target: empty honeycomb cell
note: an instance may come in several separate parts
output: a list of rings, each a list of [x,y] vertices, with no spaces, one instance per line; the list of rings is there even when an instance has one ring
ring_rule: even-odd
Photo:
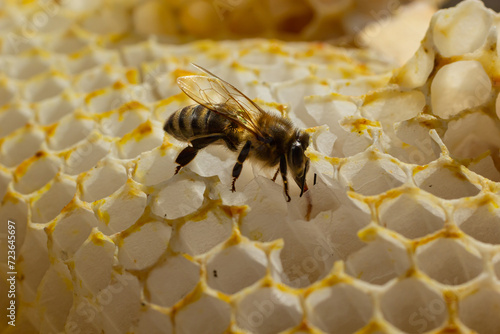
[[[80,50],[88,45],[88,41],[87,41],[82,37],[69,33],[64,36],[64,38],[54,40],[49,46],[52,51],[57,54],[73,54]]]
[[[242,243],[222,249],[209,259],[207,263],[207,281],[209,286],[222,292],[228,294],[233,294],[253,284],[260,279],[264,277],[267,271],[267,258],[265,252],[251,244],[243,243]]]
[[[32,16],[27,19],[36,27],[37,33],[42,34],[56,34],[62,34],[69,29],[72,24],[72,20],[64,15],[59,15],[59,13],[55,12],[50,13],[45,10],[40,8],[34,12]]]
[[[350,285],[341,283],[330,287],[317,289],[307,297],[305,304],[310,315],[310,319],[313,325],[328,333],[350,334],[356,332],[367,324],[372,316],[374,307],[370,296]]]
[[[92,202],[101,199],[110,195],[122,186],[127,182],[127,173],[125,168],[118,162],[112,159],[105,159],[98,163],[95,167],[86,173],[79,176],[82,179],[79,181],[81,197],[85,202]]]
[[[53,156],[43,153],[40,151],[33,157],[25,161],[16,168],[14,176],[15,181],[13,185],[15,190],[23,194],[28,194],[33,192],[42,187],[52,179],[58,172],[60,168],[60,160]]]
[[[303,312],[299,300],[295,295],[274,287],[267,288],[259,288],[245,295],[238,303],[236,309],[236,322],[239,327],[256,334],[266,334],[277,333],[296,326],[301,322]]]
[[[12,83],[6,83],[3,79],[0,83],[0,106],[1,106],[5,105],[11,101],[16,94],[17,92],[17,87]]]
[[[123,159],[129,159],[137,157],[141,153],[152,149],[162,144],[163,140],[164,132],[159,123],[153,123],[148,120],[140,125],[132,131],[123,136],[117,143],[118,148]]]
[[[25,105],[4,105],[0,110],[0,138],[4,137],[8,135],[19,128],[24,126],[32,119],[33,115],[30,109]]]
[[[236,156],[233,155],[221,146],[212,146],[198,153],[195,159],[190,163],[189,168],[190,170],[199,175],[205,177],[218,176],[221,181],[221,184],[225,185],[227,190],[231,188],[229,184],[232,182],[231,175],[232,168],[233,168],[236,161]],[[244,167],[244,168],[240,177],[238,180],[239,187],[236,189],[241,190],[245,183],[247,174]]]
[[[64,177],[59,173],[54,179],[40,190],[31,201],[31,220],[35,223],[47,223],[59,214],[66,204],[68,204],[74,196],[76,192],[76,185],[74,180],[68,177]]]
[[[312,95],[321,95],[330,93],[330,88],[327,82],[318,79],[314,77],[306,77],[308,78],[294,80],[283,83],[274,90],[277,98],[277,102],[290,105],[292,114],[289,114],[296,126],[305,127],[314,126],[315,123],[306,111],[303,96]]]
[[[133,175],[133,179],[147,186],[158,184],[169,179],[172,175],[167,171],[175,171],[176,166],[175,161],[179,151],[174,146],[169,146],[166,148],[162,145],[150,151],[144,152],[139,156]]]
[[[468,235],[477,240],[486,243],[496,245],[500,244],[500,211],[498,208],[498,198],[487,198],[480,198],[476,207],[468,208],[467,207],[461,208],[457,202],[456,210],[454,216],[455,221],[459,228]]]
[[[73,305],[68,315],[65,328],[66,332],[79,331],[86,333],[96,333],[102,326],[102,306],[100,302],[97,298],[89,298],[79,295],[75,295]]]
[[[16,79],[25,80],[49,70],[50,66],[50,63],[47,58],[42,56],[38,57],[34,57],[35,55],[31,53],[32,58],[27,56],[21,57],[13,57],[5,58],[5,73],[10,77]]]
[[[141,286],[138,279],[133,275],[127,272],[118,274],[114,274],[110,284],[97,295],[100,300],[102,305],[102,328],[105,333],[116,334],[126,333],[136,319],[141,306]]]
[[[29,51],[41,44],[41,37],[35,34],[28,33],[28,36],[24,33],[17,27],[11,32],[11,38],[9,43],[2,43],[1,50],[3,55],[10,55],[14,56]]]
[[[335,261],[348,258],[348,256],[364,246],[357,235],[358,231],[368,223],[367,217],[353,206],[346,203],[340,203],[341,207],[334,211],[325,211],[317,215],[314,219],[309,221],[299,220],[286,222],[282,228],[280,237],[284,240],[284,247],[280,253],[280,257],[283,269],[282,281],[286,284],[295,288],[300,288],[308,286],[322,279],[328,275]]]
[[[7,167],[14,167],[19,164],[24,160],[32,156],[41,148],[43,140],[45,139],[45,135],[43,131],[28,124],[24,127],[12,133],[2,142],[0,142],[1,148],[0,146],[1,160],[3,165]]]
[[[75,88],[79,91],[83,93],[87,93],[104,88],[110,86],[121,78],[120,72],[114,70],[108,65],[104,65],[104,66],[92,68],[87,70],[79,75],[75,80]]]
[[[75,198],[72,203],[70,203],[56,220],[56,223],[52,233],[52,249],[56,256],[63,260],[70,258],[74,255],[89,236],[93,227],[97,227],[97,220],[94,213],[89,206],[79,201]]]
[[[157,308],[152,305],[146,305],[148,306],[143,306],[139,315],[139,320],[136,326],[133,327],[132,332],[139,333],[162,334],[173,334],[173,327],[172,322],[169,315],[165,312]]]
[[[200,278],[200,269],[198,265],[190,261],[185,257],[181,255],[167,257],[166,261],[154,267],[147,278],[146,284],[149,301],[160,306],[168,307],[172,307],[188,293],[195,288]]]
[[[460,167],[456,165],[450,165],[437,161],[436,163],[432,163],[425,168],[421,169],[417,169],[414,175],[414,180],[419,188],[443,199],[458,199],[458,198],[475,196],[480,192],[479,185],[470,182],[464,174]]]
[[[15,28],[16,24],[15,19],[6,15],[3,15],[0,19],[0,30],[2,33],[10,31],[10,30]],[[3,5],[1,8],[4,9]]]
[[[171,247],[174,251],[188,254],[193,256],[203,254],[207,252],[211,249],[231,236],[233,219],[222,210],[213,209],[213,210],[205,214],[202,213],[198,216],[186,221],[181,225],[177,225],[171,241]]]
[[[456,121],[449,121],[448,128],[443,138],[443,142],[449,150],[451,155],[460,159],[466,159],[475,158],[489,150],[494,150],[497,144],[500,140],[500,131],[496,128],[494,119],[480,111],[465,115]]]
[[[29,208],[28,200],[16,193],[7,191],[0,202],[0,218],[4,223],[0,225],[0,233],[7,236],[8,232],[8,220],[13,221],[16,225],[16,249],[21,249],[25,239],[27,227],[28,212]],[[7,242],[2,242],[0,245],[0,249],[7,254],[8,246]],[[4,261],[8,259],[5,257]]]
[[[467,167],[471,171],[488,179],[495,182],[500,182],[500,172],[496,168],[493,160],[489,152],[487,152],[471,162]]]
[[[18,261],[16,267],[19,276],[17,281],[18,287],[16,290],[27,302],[34,302],[36,299],[38,294],[37,290],[43,278],[50,266],[49,255],[47,249],[47,236],[43,230],[43,227],[34,226],[22,227],[27,220],[24,221],[16,220],[16,253]],[[26,229],[25,241],[22,245],[22,248],[17,242],[17,228]],[[26,273],[29,272],[29,275],[25,275],[22,280],[19,280],[20,276],[19,273]]]
[[[287,221],[287,207],[286,203],[283,199],[283,192],[282,188],[270,180],[261,176],[253,180],[245,187],[244,192],[248,199],[247,203],[252,209],[243,217],[239,228],[242,234],[251,240],[261,241],[262,242],[274,240],[281,237],[283,226]],[[251,205],[259,202],[260,205]],[[274,223],[269,224],[270,220]]]
[[[417,191],[412,189],[394,198],[389,198],[383,201],[379,208],[380,225],[386,227],[391,230],[397,232],[406,237],[411,239],[420,238],[435,232],[444,227],[446,216],[444,210],[438,205],[433,197],[425,196]]]
[[[161,222],[153,221],[154,222],[149,222],[139,227],[138,230],[122,234],[123,239],[118,244],[119,246],[118,259],[125,269],[134,270],[142,270],[154,264],[165,251],[167,249],[172,231],[171,227]]]
[[[404,92],[400,92],[396,90],[382,90],[365,96],[364,104],[361,110],[361,115],[368,119],[391,125],[396,122],[407,120],[416,116],[421,112],[426,104],[425,95],[422,93],[416,90]]]
[[[89,112],[96,113],[101,113],[119,108],[121,106],[125,103],[131,100],[130,96],[122,89],[120,89],[119,85],[114,85],[116,89],[108,87],[93,92],[86,95],[85,100],[86,105]]]
[[[312,255],[320,260],[325,261],[325,253],[331,255],[335,260],[338,258],[345,260],[348,256],[361,248],[365,245],[358,237],[358,232],[370,223],[370,214],[351,203],[347,200],[339,202],[340,206],[332,212],[328,211],[321,212],[315,217],[313,226],[317,228],[317,233],[321,235],[316,235],[312,244],[314,246]],[[303,226],[307,229],[307,225]]]
[[[469,247],[467,247],[458,240],[451,239],[439,238],[429,244],[419,247],[416,254],[416,262],[418,267],[428,275],[439,282],[448,285],[457,285],[462,284],[471,280],[478,276],[483,271],[483,264],[480,254]]]
[[[380,154],[374,152],[366,151],[357,157],[352,159],[341,167],[339,173],[342,181],[346,186],[350,187],[356,192],[366,196],[372,196],[400,186],[407,180],[407,175],[396,163],[380,158]]]
[[[267,50],[262,47],[260,48],[252,48],[248,50],[244,53],[240,55],[239,60],[242,64],[246,65],[255,66],[255,65],[262,66],[278,66],[281,62],[280,60],[286,55],[287,51],[276,48],[274,50],[277,52],[266,52]],[[291,76],[287,78],[292,79],[298,78],[294,76]],[[310,74],[308,70],[306,74]],[[263,75],[266,73],[262,73]]]
[[[431,87],[431,104],[433,114],[445,119],[449,119],[464,110],[480,106],[486,102],[490,97],[492,87],[490,78],[479,61],[473,60],[466,60],[462,61],[457,61],[446,65],[439,69],[432,82]]]
[[[122,137],[136,128],[140,124],[144,123],[148,119],[149,111],[147,107],[137,102],[133,101],[122,106],[116,111],[104,114],[100,121],[100,127],[104,135],[115,137]]]
[[[110,284],[111,280],[113,260],[115,251],[115,245],[112,240],[105,236],[94,227],[91,233],[87,239],[74,255],[72,262],[74,269],[74,274],[76,277],[75,288],[81,295],[90,296],[95,295],[101,290]],[[93,261],[98,258],[100,261]]]
[[[73,291],[71,285],[66,283],[71,280],[71,275],[66,265],[62,263],[58,262],[50,267],[45,274],[40,284],[41,292],[37,299],[40,309],[43,310],[40,315],[41,322],[40,327],[40,332],[50,333],[51,332],[56,333],[64,331],[66,320],[73,302]]]
[[[445,57],[457,56],[463,54],[473,52],[484,44],[493,22],[493,18],[481,2],[477,1],[471,1],[460,3],[455,7],[441,11],[436,17],[432,31],[433,40],[439,52]],[[476,27],[476,29],[469,29],[470,25]]]
[[[191,214],[200,208],[203,203],[206,186],[204,182],[196,179],[187,178],[182,178],[182,173],[178,177],[174,177],[167,181],[167,186],[163,188],[160,192],[153,197],[152,211],[159,216],[168,219],[176,219]]]
[[[405,152],[398,151],[397,158],[408,163],[420,165],[425,165],[439,158],[441,152],[440,148],[430,135],[428,124],[437,121],[434,117],[422,114],[415,118],[395,124],[394,128],[396,137],[403,142],[402,143],[401,148],[405,150]]]
[[[406,272],[410,268],[411,264],[406,249],[395,241],[380,237],[370,242],[364,247],[350,255],[347,259],[345,264],[346,268],[346,273],[354,277],[369,283],[374,284],[382,285]],[[365,231],[369,234],[373,232]]]
[[[337,136],[333,149],[332,156],[339,157],[344,156],[347,151],[345,148],[348,142],[352,142],[352,138],[349,138],[348,133],[344,131],[339,122],[341,120],[356,113],[358,107],[355,102],[348,98],[337,96],[332,94],[327,96],[311,96],[305,98],[305,104],[307,111],[314,119],[319,124],[324,124],[328,126],[331,132]],[[364,150],[371,142],[367,143],[362,143],[363,148],[360,150],[356,148],[354,151],[359,152]]]
[[[60,74],[52,73],[48,72],[40,76],[34,77],[24,88],[23,95],[26,100],[30,102],[37,102],[53,97],[62,93],[67,86],[68,88],[68,83],[64,77]]]
[[[55,151],[62,150],[71,146],[82,140],[89,135],[89,134],[95,126],[95,122],[93,120],[81,115],[76,115],[69,115],[60,120],[48,137],[48,144],[49,148]]]
[[[140,185],[131,180],[107,198],[95,202],[94,210],[100,219],[99,229],[104,233],[110,235],[125,230],[131,226],[140,218],[143,213],[147,203],[147,195],[140,190]]]
[[[46,99],[36,104],[34,107],[35,108],[38,121],[43,125],[48,125],[56,122],[63,117],[68,114],[78,109],[81,104],[81,100],[80,98],[65,94],[61,94],[48,99]]]
[[[458,308],[460,320],[469,328],[477,333],[492,334],[500,332],[500,319],[498,316],[498,311],[500,308],[500,295],[497,290],[490,287],[482,287],[474,291],[459,302]]]
[[[298,64],[290,62],[286,62],[282,63],[278,61],[268,65],[263,64],[258,67],[265,69],[259,73],[259,79],[265,82],[280,82],[295,79],[308,77],[311,74],[309,70],[306,66],[299,66]],[[241,63],[244,63],[246,55],[239,59]],[[250,63],[248,67],[253,67]]]
[[[112,64],[117,65],[121,64],[121,61],[118,52],[114,50],[106,50],[91,48],[72,54],[67,60],[67,64],[66,65],[70,73],[74,74],[78,74],[84,71],[89,70],[104,64]]]
[[[124,61],[127,66],[137,66],[143,63],[148,62],[156,60],[155,59],[154,45],[157,44],[150,41],[146,41],[133,45],[128,45],[123,48],[122,51]],[[172,48],[171,52],[173,52],[175,48]]]
[[[60,155],[64,157],[64,173],[71,175],[77,175],[87,171],[96,166],[98,162],[110,152],[113,143],[108,139],[103,137],[97,130],[93,130],[87,138],[66,151],[60,153]]]
[[[231,307],[227,302],[216,297],[205,294],[201,294],[197,299],[186,305],[183,305],[178,311],[175,316],[175,332],[180,334],[201,333],[203,332],[216,334],[225,333],[229,327],[231,316]],[[194,318],[201,320],[199,321],[193,321]]]
[[[445,301],[441,294],[432,289],[425,283],[414,278],[408,278],[397,282],[386,291],[381,298],[380,305],[384,318],[398,328],[406,333],[422,333],[430,331],[437,328],[443,324],[447,318],[447,309]]]
[[[317,135],[317,136],[314,141],[319,152],[327,156],[333,156],[334,154],[334,145],[337,138],[334,134],[330,132],[326,126],[323,127],[325,127],[325,131]]]

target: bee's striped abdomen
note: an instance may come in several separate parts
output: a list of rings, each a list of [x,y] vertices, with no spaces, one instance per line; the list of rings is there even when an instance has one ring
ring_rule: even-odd
[[[186,141],[190,141],[191,138],[204,135],[221,133],[225,133],[226,129],[231,123],[227,118],[201,105],[191,105],[178,110],[170,116],[164,127],[165,131],[179,140]]]

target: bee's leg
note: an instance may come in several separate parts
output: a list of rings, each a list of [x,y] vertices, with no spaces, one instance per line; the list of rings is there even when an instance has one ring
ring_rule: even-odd
[[[188,146],[181,151],[177,157],[175,162],[178,164],[175,171],[174,175],[176,175],[180,170],[183,167],[193,160],[196,155],[198,151],[198,149],[191,146]]]
[[[291,199],[288,192],[288,188],[287,173],[287,166],[286,159],[284,155],[282,155],[280,159],[280,171],[283,181],[284,191],[287,203],[288,201],[289,203]]]
[[[221,134],[213,134],[215,135],[210,135],[197,138],[190,141],[191,146],[188,146],[181,151],[175,161],[178,165],[175,171],[174,175],[178,173],[182,167],[186,166],[190,162],[194,159],[197,154],[199,150],[204,148],[210,144],[220,139],[225,135]]]
[[[276,179],[280,170],[280,167],[278,167],[272,179],[272,180],[274,183]]]
[[[242,170],[242,166],[250,151],[251,147],[251,142],[247,141],[240,152],[238,156],[237,161],[233,168],[232,174],[233,178],[232,187],[232,192],[236,191],[235,190],[235,184],[236,180],[239,176]]]

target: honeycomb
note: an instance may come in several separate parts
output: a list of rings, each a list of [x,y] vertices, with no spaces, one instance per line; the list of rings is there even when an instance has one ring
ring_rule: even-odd
[[[373,51],[337,48],[325,43],[288,42],[260,39],[215,42],[204,40],[176,46],[154,36],[143,40],[128,31],[131,23],[127,5],[110,2],[97,10],[101,2],[25,2],[22,8],[13,0],[2,3],[0,22],[0,188],[1,254],[7,254],[7,220],[16,222],[15,328],[7,323],[8,264],[5,255],[0,259],[2,333],[484,333],[500,333],[500,200],[499,196],[500,90],[500,16],[474,0],[466,0],[455,7],[436,12],[417,51],[404,66],[396,67]],[[199,64],[233,84],[268,111],[285,115],[311,135],[309,189],[301,198],[296,185],[291,186],[291,203],[285,202],[281,181],[271,181],[274,172],[246,162],[233,194],[230,189],[232,168],[237,157],[218,146],[209,146],[175,176],[175,157],[186,144],[169,137],[162,129],[166,119],[179,108],[193,103],[177,88],[176,78],[197,73],[191,63]]]

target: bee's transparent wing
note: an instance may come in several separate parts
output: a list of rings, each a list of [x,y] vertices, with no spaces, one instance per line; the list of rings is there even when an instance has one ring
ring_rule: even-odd
[[[263,138],[262,132],[258,129],[256,120],[265,112],[255,103],[233,86],[201,67],[193,64],[195,66],[206,73],[211,76],[201,76],[197,75],[180,77],[176,80],[179,86],[185,94],[198,103],[214,111],[219,113],[240,125],[258,137]]]

